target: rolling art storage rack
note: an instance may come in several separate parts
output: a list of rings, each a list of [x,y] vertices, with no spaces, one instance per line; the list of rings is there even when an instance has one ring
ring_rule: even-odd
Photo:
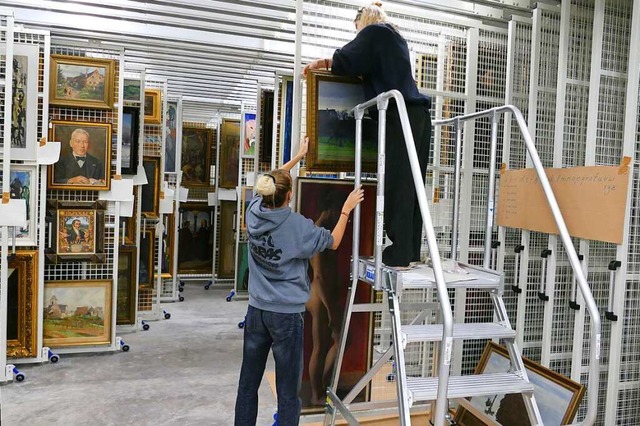
[[[387,361],[393,356],[396,370],[397,403],[401,425],[411,425],[410,408],[415,402],[432,402],[431,411],[432,422],[437,426],[444,425],[448,410],[448,401],[452,399],[478,414],[465,398],[470,396],[494,394],[499,392],[522,393],[531,424],[542,425],[540,415],[515,338],[515,332],[511,327],[502,297],[503,283],[501,274],[490,269],[495,179],[495,164],[498,128],[498,113],[512,112],[522,133],[527,150],[540,179],[592,321],[591,336],[592,348],[589,367],[589,384],[587,414],[582,424],[593,424],[596,415],[599,366],[600,317],[564,221],[521,113],[514,106],[504,106],[451,119],[434,121],[435,126],[455,123],[457,135],[451,259],[445,272],[438,249],[435,234],[419,169],[416,151],[403,99],[398,91],[390,91],[356,107],[356,158],[355,187],[359,186],[361,170],[362,117],[367,108],[376,105],[379,111],[379,135],[384,135],[386,128],[386,111],[389,99],[394,98],[398,108],[427,239],[431,265],[421,264],[408,270],[382,266],[382,226],[383,220],[385,141],[383,136],[379,136],[378,149],[379,156],[376,213],[376,242],[374,259],[360,259],[358,251],[360,216],[359,205],[354,212],[352,280],[332,384],[327,390],[328,404],[324,424],[335,424],[337,411],[351,424],[359,424],[351,411],[357,411],[359,404],[352,404],[353,400]],[[455,261],[460,173],[462,122],[489,115],[492,120],[491,153],[487,215],[483,267],[478,267]],[[386,293],[392,328],[392,342],[389,348],[344,398],[339,398],[336,392],[352,312],[368,312],[384,310],[384,306],[354,304],[357,285],[359,279]],[[489,339],[502,338],[507,347],[512,368],[510,373],[457,376],[450,376],[451,357],[454,340]],[[475,288],[489,292],[494,308],[496,322],[454,324],[448,290],[458,288]],[[403,289],[435,288],[439,298],[441,324],[421,325],[427,316],[421,311],[408,326],[401,323],[402,304],[400,300]],[[410,342],[439,342],[433,346],[436,369],[432,377],[407,377],[403,348]],[[376,403],[364,403],[361,409],[371,409]],[[421,310],[432,309],[426,305]],[[380,406],[389,406],[387,401]]]

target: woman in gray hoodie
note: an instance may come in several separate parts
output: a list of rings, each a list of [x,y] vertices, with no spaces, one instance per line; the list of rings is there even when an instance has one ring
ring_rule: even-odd
[[[235,409],[235,426],[252,426],[256,424],[258,405],[258,391],[263,375],[268,354],[271,349],[275,360],[279,426],[298,426],[301,408],[300,391],[303,366],[303,322],[305,306],[310,294],[310,284],[307,270],[309,257],[327,249],[335,250],[341,242],[350,213],[364,198],[363,190],[359,188],[350,193],[341,210],[340,218],[332,231],[314,225],[313,221],[293,212],[289,206],[292,194],[292,179],[288,171],[306,154],[307,144],[305,140],[297,156],[281,168],[259,177],[256,182],[257,195],[248,206],[246,215],[249,257],[249,304],[244,327],[243,357]]]

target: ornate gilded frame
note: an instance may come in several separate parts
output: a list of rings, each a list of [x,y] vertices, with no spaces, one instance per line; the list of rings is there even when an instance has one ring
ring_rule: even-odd
[[[50,75],[49,104],[70,107],[81,107],[101,109],[111,109],[113,105],[114,81],[115,61],[112,60],[61,55],[50,55]],[[99,99],[80,99],[65,96],[65,92],[72,94],[77,90],[68,82],[62,82],[58,80],[60,76],[64,76],[64,68],[73,73],[84,74],[85,88],[88,84],[89,87],[95,86],[100,77],[94,78],[93,74],[97,71],[101,75],[100,70],[104,70],[104,79],[102,95]],[[73,85],[80,80],[78,76],[68,78]],[[86,72],[88,68],[96,69],[90,74]],[[64,84],[65,87],[57,87]]]
[[[135,324],[135,316],[137,303],[136,294],[136,285],[137,263],[136,255],[137,251],[136,246],[119,246],[118,284],[116,301],[117,305],[116,314],[116,325],[130,325]],[[128,287],[123,286],[123,276],[128,280]]]
[[[38,288],[38,250],[20,250],[13,254],[9,255],[9,268],[14,268],[18,275],[17,289],[8,288],[8,299],[13,300],[12,294],[13,290],[17,290],[15,297],[18,303],[16,309],[17,339],[7,339],[7,358],[31,358],[37,356]],[[8,316],[14,310],[8,305]]]
[[[161,89],[145,89],[145,105],[144,124],[162,124],[162,93]]]

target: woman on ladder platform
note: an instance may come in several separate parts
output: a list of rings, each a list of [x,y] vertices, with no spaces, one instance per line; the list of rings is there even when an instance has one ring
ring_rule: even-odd
[[[257,195],[249,204],[246,216],[249,250],[249,303],[244,330],[243,357],[235,409],[235,426],[256,425],[258,405],[258,391],[263,375],[268,354],[272,348],[275,361],[278,414],[278,426],[298,426],[301,408],[300,392],[303,364],[303,321],[306,302],[309,298],[310,284],[307,270],[309,257],[327,249],[337,249],[342,239],[350,213],[364,198],[363,190],[358,188],[351,192],[341,210],[340,218],[332,231],[314,225],[312,221],[292,211],[289,205],[292,194],[292,179],[288,171],[307,153],[308,140],[304,140],[297,155],[281,168],[259,177],[256,182]]]
[[[362,77],[365,97],[368,100],[395,88],[401,93],[405,101],[420,166],[421,174],[424,182],[428,160],[431,134],[430,98],[419,92],[412,72],[411,58],[407,43],[382,9],[382,3],[378,1],[359,9],[354,20],[357,34],[353,40],[333,53],[333,57],[318,59],[308,64],[303,71],[304,76],[311,69],[330,69],[333,74]],[[386,127],[385,190],[384,217],[386,233],[393,244],[386,247],[381,258],[387,266],[408,266],[411,261],[419,261],[423,226],[400,120],[395,102],[392,98],[388,106]],[[372,117],[377,119],[377,111]]]

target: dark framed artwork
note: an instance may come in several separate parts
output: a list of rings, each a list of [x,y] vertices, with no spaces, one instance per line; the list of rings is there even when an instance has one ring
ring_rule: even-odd
[[[136,273],[137,269],[136,254],[137,250],[135,246],[119,246],[118,269],[118,275],[116,321],[116,325],[130,325],[135,324],[136,304]]]
[[[311,296],[306,306],[304,340],[304,366],[301,396],[305,412],[320,411],[324,409],[325,390],[329,385],[330,375],[322,372],[333,371],[334,360],[331,355],[337,347],[347,303],[348,289],[350,285],[350,261],[353,237],[352,224],[350,220],[345,231],[342,242],[337,250],[326,250],[310,259],[309,277],[311,282]],[[353,189],[353,181],[330,179],[319,179],[299,178],[297,182],[297,209],[300,214],[314,221],[316,225],[332,230],[339,218],[344,201]],[[338,396],[344,397],[368,370],[371,360],[371,342],[373,326],[371,313],[356,313],[352,318],[348,333],[349,349],[345,352],[340,380],[337,389]],[[374,244],[376,184],[364,183],[365,198],[361,205],[360,256],[373,256]],[[356,303],[370,303],[374,294],[370,285],[360,282],[356,295]],[[361,402],[368,399],[368,387],[355,400]]]
[[[15,235],[16,246],[37,246],[36,233],[36,212],[37,200],[36,200],[38,176],[38,166],[12,164],[10,168],[10,199],[24,199],[26,204],[27,221],[26,226],[13,228],[14,235],[10,234],[11,239]],[[0,175],[0,184],[2,184],[2,178]]]
[[[140,248],[139,257],[138,282],[140,287],[145,287],[152,288],[154,285],[155,270],[154,263],[156,246],[155,235],[155,231],[152,229],[146,229],[141,232],[139,248]]]
[[[165,172],[173,173],[176,172],[176,160],[177,126],[177,109],[178,107],[176,102],[167,102],[167,115],[165,121],[166,136],[165,141],[165,158],[164,164],[165,168]]]
[[[162,124],[162,93],[161,89],[145,89],[144,106],[145,115],[144,116],[144,124]]]
[[[261,95],[260,133],[259,146],[259,158],[261,162],[271,163],[273,144],[274,108],[274,90],[262,90]]]
[[[143,157],[143,165],[147,178],[147,184],[142,186],[141,193],[141,209],[142,215],[151,218],[158,218],[159,213],[160,175],[160,157]]]
[[[293,116],[293,78],[291,75],[286,77],[282,77],[281,86],[280,113],[280,143],[282,147],[282,159],[281,163],[284,164],[291,160],[291,155],[292,120]]]
[[[121,244],[126,245],[136,245],[137,223],[137,215],[138,191],[134,189],[133,193],[134,199],[133,209],[133,213],[131,217],[120,216],[120,224],[121,240]]]
[[[307,121],[309,141],[309,150],[306,158],[307,170],[336,171],[353,172],[355,168],[355,118],[352,109],[357,105],[366,101],[360,79],[334,75],[328,72],[317,72],[311,71],[307,77]],[[377,121],[373,119],[366,113],[362,121],[362,170],[366,172],[375,172],[377,163]]]
[[[94,190],[110,190],[112,129],[111,124],[79,122],[51,121],[51,129],[50,140],[61,142],[61,150],[59,160],[54,164],[49,166],[49,189]]]
[[[213,208],[204,203],[181,203],[179,211],[180,213],[180,227],[178,233],[178,274],[211,274],[213,269]]]
[[[113,105],[114,79],[115,61],[111,60],[63,55],[50,55],[50,84],[49,101],[50,105],[57,105],[71,107],[82,107],[102,109],[111,109]]]
[[[7,287],[7,358],[32,358],[37,356],[38,288],[38,250],[21,250],[9,256]]]
[[[573,381],[527,358],[523,358],[527,375],[534,388],[534,394],[541,416],[544,425],[564,425],[572,422],[579,407],[580,402],[585,392],[585,387],[581,384]],[[531,424],[521,394],[497,394],[469,398],[470,403],[476,408],[494,421],[506,425],[519,425],[526,426]],[[487,345],[476,368],[475,374],[508,372],[510,368],[510,361],[507,349],[491,341]],[[471,412],[460,406],[456,411],[455,421],[462,426],[479,426],[487,424]]]
[[[125,101],[136,102],[139,104],[140,100],[141,82],[139,79],[131,79],[125,78],[123,88],[123,98]]]
[[[239,242],[238,247],[238,252],[236,269],[235,282],[235,286],[236,292],[243,293],[248,293],[248,281],[249,277],[248,260],[247,242]]]
[[[12,159],[19,160],[36,160],[38,101],[38,84],[39,48],[36,44],[14,43],[13,57],[12,92],[11,150]],[[6,44],[0,44],[0,56],[5,63]],[[0,135],[1,141],[4,135]]]
[[[206,128],[183,127],[182,136],[181,163],[182,176],[181,185],[185,187],[210,186],[210,181],[211,147],[213,139],[213,130]]]
[[[51,224],[51,247],[45,250],[47,260],[54,263],[79,261],[104,262],[106,258],[104,247],[104,217],[107,203],[103,201],[89,202],[80,202],[47,200],[47,219]]]
[[[162,278],[167,278],[169,279],[173,277],[174,266],[175,262],[174,247],[174,240],[175,218],[175,214],[167,214],[165,217],[165,223],[163,235],[161,269]]]
[[[244,231],[246,228],[246,224],[245,219],[246,215],[246,211],[250,202],[255,195],[253,187],[245,186],[241,188],[241,200],[240,223],[240,229]]]
[[[111,344],[111,324],[112,280],[97,280],[87,281],[81,280],[79,281],[63,281],[45,282],[44,289],[44,305],[43,342],[44,346],[55,348],[88,345]]]
[[[255,154],[256,138],[256,114],[252,112],[244,112],[242,121],[243,127],[243,143],[241,146],[241,157],[246,158],[254,158]]]
[[[221,124],[220,147],[221,150],[219,166],[220,170],[219,175],[220,178],[219,187],[224,188],[234,188],[238,185],[240,137],[240,124],[239,120],[230,120],[224,119]]]
[[[220,216],[219,239],[220,237],[219,248],[219,254],[217,268],[217,274],[218,278],[233,279],[235,275],[235,237],[236,233],[235,224],[237,209],[237,205],[235,201],[221,201],[219,205]]]
[[[123,107],[122,130],[121,168],[121,173],[127,175],[136,175],[139,161],[139,108],[133,107]]]

